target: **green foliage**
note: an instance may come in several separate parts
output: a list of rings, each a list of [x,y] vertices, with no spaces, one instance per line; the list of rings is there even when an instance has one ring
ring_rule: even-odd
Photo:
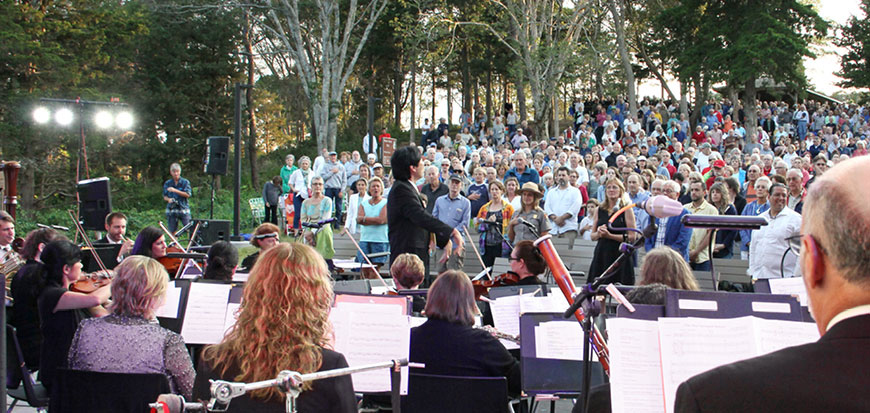
[[[870,0],[862,0],[861,7],[864,15],[863,19],[853,15],[841,29],[841,35],[835,39],[835,44],[846,49],[846,53],[840,57],[842,70],[836,74],[845,79],[838,84],[843,87],[870,88],[870,22],[868,18],[870,14]]]

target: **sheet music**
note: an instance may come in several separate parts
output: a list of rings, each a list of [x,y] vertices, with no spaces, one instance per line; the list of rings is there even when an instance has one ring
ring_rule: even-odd
[[[790,278],[773,278],[768,280],[770,288],[772,294],[781,294],[798,296],[800,299],[801,306],[808,306],[808,299],[805,285],[802,277],[792,277]]]
[[[333,308],[330,315],[335,335],[335,350],[343,354],[351,367],[409,357],[410,339],[410,317],[401,313],[399,306],[379,303],[357,303],[343,302]],[[379,392],[390,391],[391,387],[389,368],[351,375],[355,392]],[[407,370],[403,370],[401,388],[402,395],[407,393]]]
[[[753,327],[749,317],[729,319],[681,318],[662,318],[658,320],[665,406],[668,413],[673,411],[677,387],[684,381],[698,374],[722,365],[753,357],[756,353],[756,347],[753,338]]]
[[[524,295],[520,302],[520,314],[532,312],[541,313],[562,313],[567,309],[569,305],[563,296],[554,294],[549,294],[551,295],[536,297],[538,296]]]
[[[162,306],[157,309],[156,314],[157,317],[174,319],[178,317],[182,288],[178,287],[175,287],[175,282],[171,281],[168,286],[165,297],[165,300]]]
[[[235,272],[232,277],[232,281],[238,283],[245,283],[249,280],[250,273]]]
[[[494,326],[498,331],[515,336],[519,335],[520,295],[510,295],[490,301],[490,306],[493,318]],[[509,350],[521,348],[518,344],[504,340],[498,340]],[[534,295],[531,293],[523,297],[528,297]]]
[[[583,361],[583,332],[580,323],[573,321],[550,321],[541,323],[534,327],[536,358]]]
[[[665,411],[661,371],[661,361],[659,347],[659,327],[657,321],[631,319],[627,318],[612,318],[607,320],[608,346],[610,353],[610,378],[612,413],[661,413]]]
[[[213,344],[218,343],[224,338],[224,324],[230,290],[233,287],[229,284],[191,283],[188,298],[181,334],[187,344]]]
[[[235,324],[238,318],[238,311],[240,307],[240,303],[228,303],[226,308],[226,312],[224,322],[224,336],[226,336],[230,331]]]
[[[412,328],[417,327],[425,323],[428,319],[427,317],[417,317],[411,316],[410,319],[410,327]]]
[[[786,347],[801,345],[817,341],[820,337],[818,329],[815,323],[778,320],[772,320],[757,318],[753,318],[755,332],[755,339],[758,356],[776,351]]]

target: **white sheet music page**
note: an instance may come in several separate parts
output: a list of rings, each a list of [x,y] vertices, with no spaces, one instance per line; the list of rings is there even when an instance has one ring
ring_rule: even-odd
[[[228,303],[226,309],[224,324],[224,336],[226,336],[230,331],[235,324],[238,318],[238,311],[240,307],[240,303]]]
[[[383,362],[409,357],[410,341],[410,321],[407,315],[401,314],[399,306],[387,304],[342,302],[332,309],[330,317],[332,321],[335,334],[335,350],[343,354],[351,367]],[[383,392],[391,390],[390,372],[387,368],[352,375],[355,392]],[[403,370],[401,392],[407,394],[407,370]]]
[[[229,296],[232,285],[226,284],[198,283],[190,283],[190,287],[184,320],[182,325],[181,334],[186,344],[215,344],[221,342],[224,336],[224,326]]]
[[[610,377],[612,413],[663,413],[665,409],[661,370],[661,361],[659,349],[659,326],[657,321],[631,319],[627,318],[613,318],[607,320],[608,340],[608,347],[610,351]]]
[[[792,277],[788,278],[773,278],[768,280],[770,288],[772,294],[794,295],[799,297],[801,306],[808,306],[808,299],[805,285],[802,277]]]
[[[516,336],[519,335],[520,295],[508,295],[510,296],[501,297],[490,302],[490,306],[493,318],[494,326],[500,332]],[[520,348],[518,344],[504,340],[499,340],[508,350]],[[526,295],[533,296],[533,293]]]
[[[565,321],[555,321],[543,322],[535,326],[535,342],[536,358],[583,361],[583,331],[581,325],[577,321],[569,320]],[[597,360],[593,357],[593,361]]]
[[[182,290],[180,287],[175,287],[175,282],[171,281],[168,286],[166,293],[165,300],[162,306],[158,308],[155,315],[162,318],[171,318],[173,319],[178,318],[178,315]]]
[[[524,295],[520,304],[521,313],[527,313],[531,312],[540,313],[562,313],[567,309],[569,305],[563,296],[554,294],[539,297],[528,295]]]
[[[820,337],[818,329],[815,323],[764,319],[753,317],[753,324],[755,331],[755,337],[757,349],[757,355],[761,355],[777,351],[783,348],[805,344],[817,341]]]
[[[752,357],[757,354],[751,317],[730,319],[680,318],[660,318],[658,322],[662,368],[662,378],[667,412],[672,413],[677,387],[684,381],[698,374],[716,367]]]

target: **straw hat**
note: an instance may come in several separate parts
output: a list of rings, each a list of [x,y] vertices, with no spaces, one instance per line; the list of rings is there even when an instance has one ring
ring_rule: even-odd
[[[527,182],[522,185],[522,186],[517,192],[520,194],[527,191],[532,193],[536,196],[541,197],[544,195],[539,190],[538,184],[537,184],[533,182]]]

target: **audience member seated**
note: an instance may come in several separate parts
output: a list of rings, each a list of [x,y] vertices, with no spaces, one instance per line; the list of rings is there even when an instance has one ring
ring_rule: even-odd
[[[154,259],[141,256],[130,256],[115,268],[115,276],[111,284],[112,302],[110,306],[111,314],[105,317],[88,319],[81,322],[70,347],[68,358],[68,365],[70,369],[99,372],[126,373],[160,373],[166,375],[174,392],[190,399],[194,376],[193,366],[181,336],[154,323],[156,310],[163,304],[168,285],[168,276],[163,266]]]
[[[643,258],[640,270],[641,278],[639,285],[662,284],[670,288],[695,291],[699,290],[697,282],[689,266],[681,255],[670,247],[658,247],[648,252]]]
[[[241,272],[251,272],[252,269],[257,260],[260,253],[273,247],[279,243],[279,229],[275,224],[269,223],[263,223],[257,227],[250,241],[251,244],[259,249],[258,251],[246,257],[241,264]]]
[[[203,275],[203,279],[208,280],[231,282],[236,269],[238,265],[238,251],[230,242],[224,241],[217,241],[208,250],[205,270]]]
[[[58,368],[66,367],[69,348],[80,321],[91,316],[104,316],[109,312],[102,306],[108,302],[110,295],[110,288],[107,284],[88,294],[69,291],[69,286],[82,276],[81,252],[80,248],[67,240],[56,240],[46,245],[40,256],[44,264],[44,274],[45,286],[42,290],[38,299],[38,305],[43,341],[41,350],[39,380],[50,390],[55,373]]]
[[[13,278],[11,284],[11,290],[13,301],[9,323],[15,327],[26,365],[32,372],[39,369],[40,350],[42,345],[42,337],[37,300],[45,283],[43,265],[39,257],[47,244],[61,236],[52,228],[39,228],[28,233],[21,251],[21,257],[26,260],[25,264],[20,268]]]
[[[509,395],[518,395],[521,387],[519,363],[514,358],[495,337],[483,330],[473,328],[474,317],[478,310],[474,300],[474,291],[469,277],[464,272],[451,270],[443,273],[437,278],[429,289],[425,311],[428,319],[423,325],[411,329],[410,352],[410,361],[426,364],[424,369],[417,369],[420,373],[443,375],[480,377],[498,377],[503,376],[507,378]]]
[[[416,290],[423,281],[425,267],[423,261],[414,254],[404,253],[395,258],[390,268],[390,273],[397,290]],[[413,295],[413,312],[418,315],[424,310],[426,302],[425,297],[418,295]]]
[[[328,316],[333,295],[326,264],[313,248],[299,243],[282,243],[264,252],[253,269],[245,289],[237,321],[221,344],[206,347],[199,364],[193,391],[194,399],[210,399],[210,379],[250,382],[272,379],[282,370],[292,370],[303,374],[346,367],[347,363],[343,355],[326,348],[331,332]],[[313,381],[298,397],[297,406],[299,413],[357,413],[356,402],[350,375]],[[275,388],[254,391],[232,400],[227,412],[285,412],[284,393]]]

